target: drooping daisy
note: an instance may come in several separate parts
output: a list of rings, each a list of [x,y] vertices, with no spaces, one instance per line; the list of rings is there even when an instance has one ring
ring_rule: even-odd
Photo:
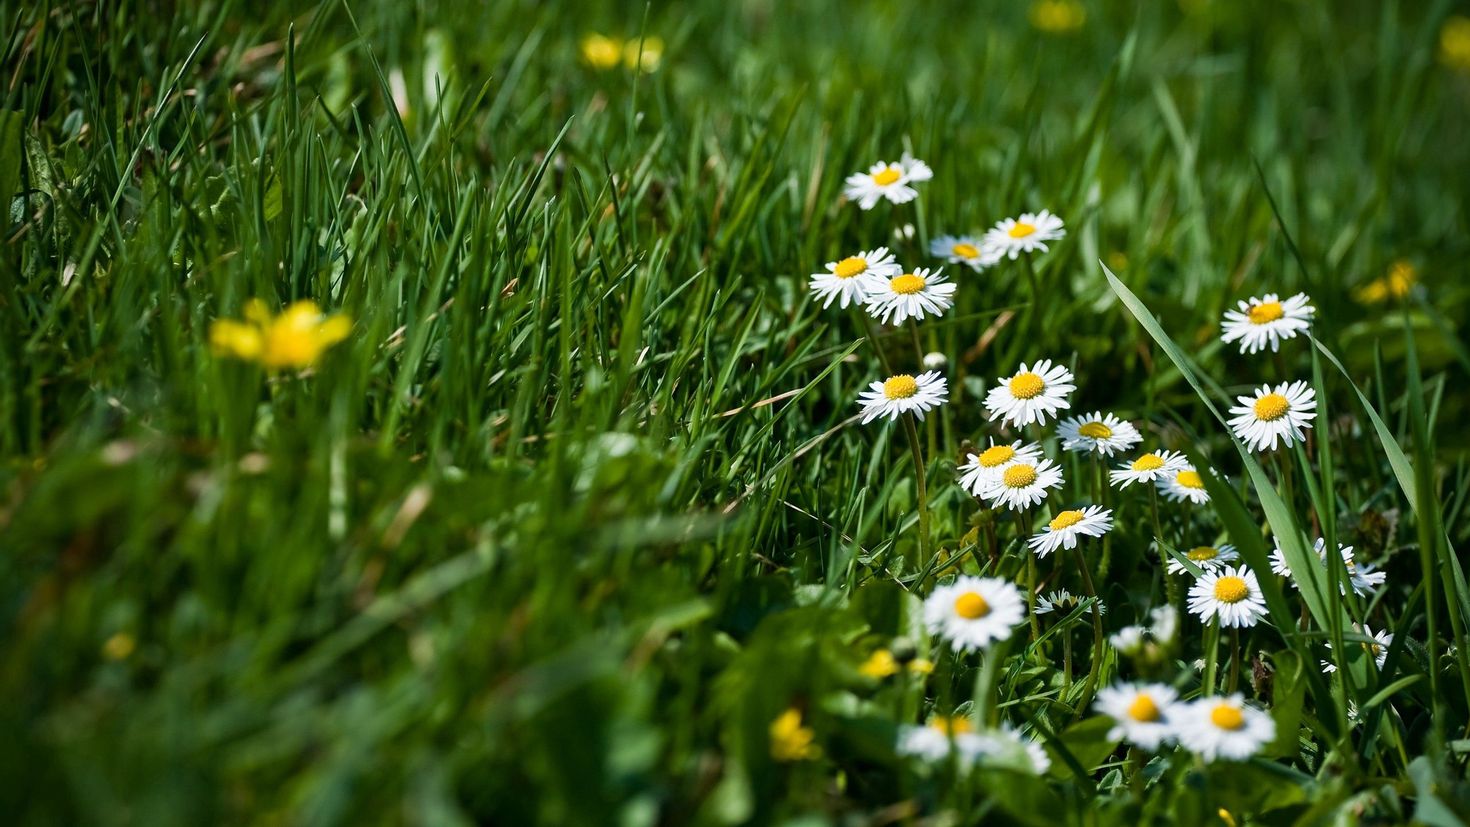
[[[925,268],[917,268],[911,273],[904,273],[888,278],[874,278],[867,281],[865,305],[868,313],[885,324],[899,325],[910,318],[922,320],[928,316],[942,316],[952,305],[956,284],[947,281],[941,270],[931,271]]]
[[[1063,220],[1046,210],[1036,213],[1024,213],[1017,218],[1006,218],[984,234],[982,246],[989,252],[999,257],[1005,256],[1014,261],[1022,252],[1044,251],[1048,250],[1046,242],[1056,240],[1065,236]]]
[[[1017,732],[1008,725],[980,733],[979,756],[987,765],[1017,769],[1036,775],[1043,775],[1051,768],[1051,761],[1042,744]]]
[[[1049,489],[1061,486],[1063,482],[1062,470],[1049,459],[1042,459],[1036,463],[1019,462],[1009,466],[997,477],[985,481],[980,496],[989,502],[993,508],[1003,506],[1011,510],[1020,511],[1044,500]]]
[[[1357,563],[1353,546],[1339,544],[1339,552],[1347,573],[1347,581],[1338,588],[1343,595],[1350,586],[1359,597],[1370,595],[1386,582],[1386,573],[1378,571],[1372,563]],[[1300,588],[1292,574],[1278,540],[1271,554],[1271,569],[1273,573],[1286,577],[1294,588]],[[1324,538],[1316,538],[1313,549],[1320,563],[1325,569],[1327,565],[1327,555]],[[1324,578],[1330,576],[1324,572]]]
[[[897,418],[904,413],[912,413],[921,421],[926,413],[947,401],[947,381],[935,371],[927,371],[916,377],[908,374],[896,375],[885,380],[872,382],[868,390],[861,393],[858,401],[863,407],[862,423],[866,424],[879,417]]]
[[[1109,636],[1109,643],[1122,654],[1132,657],[1141,653],[1147,641],[1147,631],[1143,626],[1134,624],[1120,629]]]
[[[1208,502],[1210,498],[1200,474],[1192,464],[1184,462],[1171,473],[1155,480],[1158,490],[1170,500],[1176,502],[1189,501],[1195,504],[1203,504]]]
[[[1167,451],[1155,451],[1146,453],[1129,463],[1125,463],[1110,473],[1110,481],[1122,489],[1136,482],[1141,483],[1153,482],[1173,473],[1188,464],[1183,455],[1177,452]]]
[[[925,602],[923,607],[925,623],[930,631],[949,643],[954,650],[959,652],[979,650],[1010,637],[1016,625],[1024,619],[1025,608],[1020,591],[1012,584],[1003,579],[962,576],[950,584],[937,587]]]
[[[1375,633],[1366,623],[1359,627],[1355,624],[1355,631],[1372,641],[1364,641],[1360,643],[1373,659],[1377,669],[1381,670],[1385,664],[1388,652],[1394,637],[1392,633],[1384,630]],[[1327,660],[1320,661],[1324,673],[1333,673],[1337,671],[1337,664]],[[1332,642],[1326,642],[1327,648],[1333,649]]]
[[[1181,745],[1207,761],[1224,760],[1244,760],[1257,753],[1275,737],[1275,723],[1269,714],[1246,704],[1239,693],[1229,695],[1201,698],[1185,706],[1177,716],[1176,735]]]
[[[953,751],[962,764],[969,764],[980,753],[984,746],[969,719],[961,716],[935,716],[924,726],[904,725],[899,728],[897,749],[900,754],[934,763],[947,759]]]
[[[1303,381],[1278,384],[1274,389],[1269,384],[1256,389],[1253,396],[1237,396],[1239,405],[1229,409],[1232,416],[1229,422],[1237,437],[1252,451],[1274,450],[1280,441],[1284,447],[1289,447],[1297,441],[1305,441],[1305,429],[1312,427],[1310,422],[1316,415],[1315,392]]]
[[[1235,548],[1229,544],[1222,544],[1218,546],[1198,546],[1187,551],[1183,554],[1188,560],[1206,572],[1216,570],[1227,564],[1237,560],[1239,556]],[[1165,567],[1168,574],[1182,574],[1188,571],[1182,563],[1171,557]]]
[[[975,496],[980,496],[990,481],[999,478],[1007,468],[1018,463],[1035,465],[1042,457],[1040,446],[1033,444],[1024,446],[1020,440],[1008,444],[994,444],[979,454],[968,454],[966,462],[958,467],[960,474],[959,484]]]
[[[883,198],[894,204],[905,204],[918,196],[912,184],[928,181],[933,177],[933,172],[924,162],[913,158],[906,152],[898,163],[879,162],[871,166],[866,173],[854,173],[846,178],[844,192],[846,197],[857,202],[861,209],[870,210]]]
[[[1097,537],[1107,533],[1112,527],[1112,511],[1095,505],[1080,509],[1063,511],[1050,521],[1043,531],[1029,539],[1028,543],[1038,558],[1044,558],[1059,547],[1070,549],[1075,548],[1080,536]]]
[[[932,240],[929,249],[931,255],[942,258],[952,264],[965,264],[977,272],[981,271],[997,262],[1000,256],[982,247],[981,240],[972,236],[957,236],[943,235]]]
[[[1095,708],[1115,721],[1115,725],[1107,737],[1111,739],[1124,739],[1146,750],[1153,750],[1174,739],[1174,725],[1170,715],[1177,714],[1178,694],[1172,687],[1157,683],[1123,683],[1099,690]]]
[[[1154,640],[1165,646],[1172,646],[1176,639],[1178,628],[1179,613],[1173,605],[1166,604],[1150,609],[1151,626],[1148,633]]]
[[[1142,436],[1130,422],[1121,419],[1110,413],[1094,412],[1085,416],[1068,418],[1059,422],[1058,431],[1064,450],[1110,456],[1114,453],[1129,449],[1142,441]]]
[[[1222,341],[1228,343],[1239,340],[1241,353],[1257,353],[1269,345],[1272,351],[1278,351],[1280,339],[1294,338],[1298,332],[1309,330],[1314,311],[1306,294],[1299,293],[1283,301],[1274,292],[1261,297],[1238,302],[1239,310],[1227,310],[1222,325]]]
[[[1188,591],[1188,609],[1205,621],[1217,617],[1222,628],[1242,628],[1254,626],[1267,610],[1256,575],[1245,567],[1227,566],[1220,570],[1205,571]]]
[[[834,300],[838,300],[840,308],[844,309],[851,304],[862,304],[867,296],[867,288],[873,279],[883,279],[898,275],[902,269],[885,246],[862,252],[825,265],[828,272],[813,274],[808,287],[816,297],[823,299],[823,308],[829,307]]]
[[[1061,589],[1038,597],[1034,611],[1038,615],[1044,614],[1057,613],[1064,615],[1069,614],[1080,606],[1083,606],[1083,614],[1090,614],[1095,608],[1099,615],[1106,614],[1106,607],[1099,599],[1086,597],[1082,595],[1074,595],[1066,589]]]
[[[1013,376],[999,378],[997,385],[989,390],[984,403],[989,420],[1003,419],[1007,423],[1020,427],[1034,423],[1044,425],[1048,416],[1055,416],[1057,411],[1071,406],[1067,398],[1075,389],[1073,374],[1066,368],[1049,360],[1043,360],[1029,366],[1023,362]]]

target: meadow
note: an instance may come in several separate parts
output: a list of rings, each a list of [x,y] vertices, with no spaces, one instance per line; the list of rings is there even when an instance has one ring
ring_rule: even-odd
[[[31,825],[970,825],[1458,825],[1470,820],[1470,590],[1466,577],[1470,347],[1470,8],[1456,2],[1027,0],[1019,3],[727,2],[0,2],[0,774],[7,823]]]

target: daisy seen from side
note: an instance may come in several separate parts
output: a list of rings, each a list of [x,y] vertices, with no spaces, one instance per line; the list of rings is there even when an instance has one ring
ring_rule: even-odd
[[[1097,505],[1091,505],[1081,509],[1064,510],[1048,522],[1042,532],[1029,538],[1028,544],[1039,559],[1043,558],[1059,548],[1074,549],[1081,537],[1100,537],[1112,528],[1112,511]]]
[[[881,417],[896,419],[902,414],[911,413],[922,421],[925,414],[947,401],[947,381],[936,371],[927,371],[916,376],[905,374],[895,375],[883,381],[873,381],[867,390],[859,394],[858,402],[863,408],[862,425]]]
[[[885,324],[899,325],[911,318],[919,320],[943,315],[952,306],[956,284],[948,281],[941,269],[932,271],[926,268],[916,268],[913,272],[900,274],[887,278],[874,277],[867,280],[865,305],[868,313]]]
[[[1272,351],[1278,351],[1280,340],[1292,338],[1310,328],[1315,309],[1310,305],[1310,299],[1302,292],[1282,301],[1276,293],[1269,293],[1262,297],[1239,301],[1237,310],[1227,310],[1224,315],[1221,340],[1226,343],[1239,342],[1240,352],[1254,354],[1269,346]]]
[[[1008,444],[993,444],[979,454],[968,454],[966,462],[958,466],[959,484],[975,496],[979,497],[991,481],[998,478],[1010,466],[1020,463],[1035,465],[1042,457],[1040,446],[1034,444],[1025,445],[1018,440]]]
[[[999,222],[983,236],[982,245],[986,251],[998,258],[1007,257],[1014,261],[1020,254],[1048,250],[1047,243],[1065,237],[1064,222],[1046,209],[1036,213],[1024,213],[1015,218],[1007,218]]]
[[[1099,411],[1083,416],[1064,419],[1058,425],[1058,434],[1062,441],[1062,449],[1069,451],[1094,454],[1106,457],[1133,447],[1142,441],[1142,437],[1135,426],[1111,413],[1104,413]]]
[[[916,199],[918,192],[912,185],[930,180],[933,176],[932,170],[922,161],[915,159],[905,152],[899,162],[893,163],[880,161],[872,165],[867,172],[854,173],[845,179],[844,195],[858,204],[861,209],[870,210],[881,200],[885,199],[894,204],[904,204]]]
[[[1123,464],[1110,473],[1110,481],[1120,488],[1125,488],[1134,483],[1150,483],[1169,475],[1188,464],[1183,455],[1177,452],[1164,450],[1144,453],[1134,460]]]
[[[880,247],[873,250],[863,251],[825,265],[827,272],[812,274],[809,287],[815,298],[822,299],[824,309],[836,301],[843,310],[851,304],[863,304],[867,297],[868,286],[875,279],[890,278],[900,274],[901,268],[886,247]]]

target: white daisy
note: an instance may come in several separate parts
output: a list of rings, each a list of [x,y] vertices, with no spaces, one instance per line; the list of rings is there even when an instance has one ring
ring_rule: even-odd
[[[1069,614],[1079,606],[1088,601],[1082,614],[1090,614],[1095,606],[1099,615],[1106,614],[1106,608],[1099,599],[1085,597],[1081,595],[1074,595],[1066,589],[1061,589],[1042,596],[1038,597],[1034,612],[1039,615],[1052,613]]]
[[[980,734],[979,755],[988,765],[1025,771],[1035,775],[1043,775],[1051,768],[1051,760],[1041,743],[1023,736],[1007,725]]]
[[[924,603],[924,619],[929,631],[946,641],[958,652],[978,650],[1010,637],[1016,625],[1024,620],[1025,608],[1020,591],[1004,579],[961,576],[950,584],[937,587]]]
[[[936,763],[947,759],[953,751],[962,764],[969,765],[985,746],[979,735],[974,732],[972,724],[968,718],[957,716],[953,717],[935,716],[924,726],[904,725],[899,728],[897,749],[900,754],[921,759],[926,762]]]
[[[1386,582],[1386,573],[1377,570],[1372,563],[1357,564],[1355,560],[1354,546],[1339,545],[1339,551],[1349,580],[1338,588],[1343,595],[1350,586],[1358,596],[1366,596],[1371,594]],[[1273,573],[1286,577],[1294,588],[1300,587],[1294,579],[1278,540],[1271,554],[1271,569]],[[1325,570],[1327,563],[1327,555],[1324,538],[1318,538],[1314,543],[1313,549]],[[1330,576],[1324,572],[1324,578]]]
[[[1029,366],[1023,362],[1017,372],[1008,378],[999,378],[997,385],[989,390],[984,403],[989,420],[1003,419],[1007,423],[1020,427],[1034,423],[1044,425],[1048,416],[1054,416],[1058,410],[1071,407],[1066,397],[1075,390],[1073,374],[1066,368],[1049,360],[1043,360]]]
[[[1253,626],[1267,611],[1256,575],[1245,567],[1226,566],[1221,570],[1205,571],[1188,591],[1188,609],[1205,621],[1217,617],[1223,628],[1241,628]]]
[[[983,248],[981,240],[972,236],[957,236],[943,235],[932,240],[929,249],[931,255],[942,258],[953,264],[964,264],[979,272],[999,261],[999,255]]]
[[[935,371],[929,371],[916,376],[902,374],[891,377],[884,381],[871,383],[868,390],[861,393],[858,401],[863,407],[862,423],[866,424],[879,417],[897,418],[904,413],[912,413],[921,421],[926,413],[947,401],[947,381]]]
[[[1192,464],[1184,462],[1171,473],[1157,478],[1155,482],[1160,492],[1173,502],[1181,502],[1187,500],[1195,504],[1203,504],[1208,502],[1210,498],[1200,474]]]
[[[922,359],[923,366],[927,369],[936,370],[945,367],[948,363],[948,358],[944,353],[935,351],[925,354]]]
[[[1095,709],[1115,721],[1115,725],[1107,737],[1111,739],[1124,739],[1146,750],[1153,750],[1174,739],[1172,715],[1177,714],[1178,696],[1174,688],[1158,683],[1122,683],[1098,691]]]
[[[1278,350],[1280,340],[1295,337],[1298,333],[1309,329],[1314,310],[1305,294],[1299,293],[1282,302],[1274,292],[1261,297],[1238,302],[1239,310],[1227,310],[1222,325],[1222,341],[1228,343],[1239,340],[1241,353],[1257,353],[1268,344],[1273,351]]]
[[[1124,627],[1110,636],[1109,641],[1119,652],[1131,657],[1140,655],[1148,644],[1155,643],[1164,647],[1170,647],[1174,644],[1178,629],[1178,613],[1172,605],[1165,604],[1150,610],[1151,625],[1146,627],[1140,624]]]
[[[1058,426],[1058,433],[1064,450],[1110,456],[1115,452],[1126,450],[1141,442],[1143,437],[1130,422],[1121,419],[1110,413],[1094,412],[1086,416],[1069,418],[1061,421]]]
[[[986,480],[980,494],[994,508],[1003,506],[1011,510],[1020,511],[1044,500],[1047,495],[1047,489],[1059,487],[1063,482],[1062,470],[1047,458],[1035,463],[1018,462],[1006,468],[998,477]]]
[[[1206,760],[1244,760],[1257,753],[1275,738],[1275,723],[1269,714],[1246,704],[1239,693],[1229,695],[1201,698],[1185,706],[1177,715],[1176,736],[1182,746]]]
[[[1018,463],[1035,465],[1042,457],[1040,446],[1034,444],[1024,446],[1020,440],[1007,444],[994,444],[978,455],[972,453],[967,455],[967,461],[958,467],[960,474],[959,484],[975,496],[980,496],[990,481],[997,479],[1007,468]]]
[[[1130,625],[1119,630],[1109,636],[1109,643],[1122,654],[1132,657],[1141,653],[1144,646],[1147,642],[1147,631],[1142,625]]]
[[[1152,624],[1149,630],[1150,636],[1161,645],[1170,646],[1175,642],[1179,624],[1179,613],[1173,605],[1165,604],[1150,610],[1150,619]]]
[[[888,278],[872,278],[867,281],[865,305],[869,314],[886,324],[900,325],[909,318],[922,320],[928,316],[942,316],[952,305],[956,285],[940,272],[918,267],[911,273],[904,273]]]
[[[1144,483],[1152,482],[1171,474],[1188,464],[1183,455],[1177,452],[1165,451],[1147,452],[1129,463],[1125,463],[1110,473],[1110,481],[1119,487],[1124,488],[1136,482]]]
[[[1056,240],[1065,236],[1063,220],[1046,210],[1036,213],[1024,213],[1017,218],[1008,218],[999,222],[983,236],[982,245],[988,253],[1001,257],[1007,256],[1014,261],[1022,252],[1047,251],[1046,242]]]
[[[1193,548],[1183,554],[1186,558],[1204,571],[1212,571],[1237,560],[1239,556],[1235,548],[1229,544],[1222,544],[1218,546],[1201,546]],[[1171,557],[1166,566],[1166,571],[1170,574],[1181,574],[1189,572],[1182,563]]]
[[[1285,448],[1305,439],[1305,429],[1311,427],[1310,422],[1316,415],[1315,393],[1304,381],[1278,384],[1273,390],[1269,384],[1256,389],[1254,396],[1237,396],[1239,405],[1229,409],[1233,417],[1228,421],[1237,436],[1250,449],[1258,452],[1276,448],[1279,440]]]
[[[905,152],[900,161],[892,164],[881,161],[871,166],[866,173],[854,173],[846,178],[844,192],[845,196],[857,202],[861,209],[870,210],[883,198],[894,204],[904,204],[917,197],[917,191],[910,185],[930,180],[933,176],[932,170],[923,162],[911,157]]]
[[[1095,505],[1080,509],[1063,511],[1050,521],[1043,532],[1030,538],[1028,543],[1038,558],[1044,558],[1059,547],[1070,549],[1075,548],[1080,536],[1097,537],[1107,533],[1112,527],[1112,511]]]
[[[1371,642],[1363,640],[1360,644],[1372,657],[1377,669],[1381,670],[1385,664],[1388,652],[1394,637],[1392,633],[1385,630],[1374,633],[1366,623],[1359,627],[1355,624],[1355,631],[1364,637],[1371,639]],[[1337,665],[1329,660],[1320,661],[1324,673],[1333,673],[1337,671]],[[1326,642],[1327,648],[1333,649],[1332,642]]]
[[[808,288],[819,298],[824,299],[823,308],[829,307],[834,300],[839,300],[839,308],[846,308],[850,304],[862,304],[866,299],[868,285],[872,279],[888,278],[899,274],[902,268],[885,246],[864,252],[825,264],[828,272],[813,274]]]

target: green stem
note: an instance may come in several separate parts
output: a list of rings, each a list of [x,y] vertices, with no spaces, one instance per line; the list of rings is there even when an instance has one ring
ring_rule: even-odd
[[[1030,619],[1031,638],[1033,642],[1037,640],[1040,634],[1038,617],[1035,612],[1036,582],[1036,573],[1035,556],[1027,547],[1028,534],[1024,517],[1024,511],[1015,511],[1015,517],[1019,542],[1019,553],[1024,555],[1027,587],[1027,608]]]
[[[1000,641],[983,651],[981,669],[976,681],[972,703],[977,723],[984,729],[996,724],[996,712],[997,680],[1000,666],[1004,659],[1008,645],[1008,641]]]
[[[1074,549],[1082,577],[1086,595],[1095,600],[1091,610],[1091,616],[1093,628],[1093,648],[1089,670],[1081,701],[1076,706],[1076,717],[1080,717],[1090,702],[1097,685],[1102,661],[1104,636],[1101,618],[1101,604],[1096,600],[1097,595],[1093,579],[1080,545]]]
[[[1164,547],[1164,538],[1159,513],[1157,487],[1150,483],[1150,499],[1152,520],[1155,536],[1155,544],[1161,563],[1161,575],[1164,579],[1167,599],[1170,605],[1180,608],[1179,586],[1169,575],[1168,570],[1169,556]]]
[[[1216,690],[1216,679],[1218,663],[1218,645],[1220,634],[1219,617],[1212,619],[1206,627],[1204,644],[1206,661],[1202,684],[1202,691],[1207,696],[1215,694]]]
[[[929,533],[930,528],[927,495],[926,467],[924,462],[922,449],[913,416],[903,415],[902,419],[910,444],[915,470],[919,518],[919,571],[923,572],[931,560],[932,552]]]
[[[1234,693],[1238,688],[1241,662],[1240,631],[1238,627],[1232,629],[1232,660],[1228,683],[1227,692]]]

